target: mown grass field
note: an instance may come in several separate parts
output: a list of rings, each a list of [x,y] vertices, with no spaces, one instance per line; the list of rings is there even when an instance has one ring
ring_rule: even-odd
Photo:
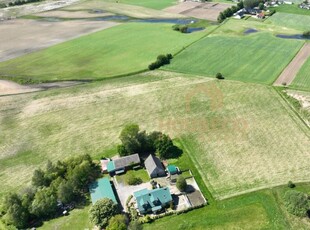
[[[153,0],[120,0],[117,2],[124,4],[135,5],[150,8],[155,9],[159,9],[157,10],[163,9],[172,5],[176,4],[178,2],[175,0],[163,0],[159,1]],[[115,0],[105,0],[103,1],[110,2],[115,2]]]
[[[277,11],[275,12],[279,12],[293,14],[308,15],[308,16],[310,15],[310,11],[308,10],[299,8],[298,4],[302,2],[302,1],[293,5],[288,5],[284,4],[277,7],[270,7],[270,9],[273,9]]]
[[[214,77],[219,72],[223,74],[227,80],[238,80],[246,82],[253,82],[271,84],[279,75],[286,66],[292,59],[301,47],[304,41],[288,40],[277,38],[269,33],[262,32],[256,34],[241,36],[235,36],[211,35],[194,44],[183,51],[173,59],[171,64],[164,67],[164,69],[180,72],[189,73]]]
[[[290,86],[294,88],[310,91],[310,58],[308,58],[308,59],[299,71],[297,75]]]
[[[279,25],[278,26],[291,28],[299,30],[303,32],[309,30],[310,21],[310,17],[306,15],[302,15],[287,13],[282,13],[280,12],[273,15],[273,16],[269,18],[265,21],[266,23],[270,22],[275,25]]]
[[[285,183],[289,180],[304,181],[309,179],[309,132],[273,89],[266,86],[229,81],[218,82],[202,77],[162,72],[152,72],[136,76],[119,79],[113,79],[84,86],[16,96],[0,98],[0,117],[1,121],[0,146],[0,165],[1,169],[0,180],[0,196],[10,191],[15,191],[29,184],[32,172],[36,168],[44,165],[47,159],[54,161],[78,154],[87,153],[93,156],[102,156],[104,151],[112,148],[119,142],[118,136],[125,123],[135,122],[141,125],[142,129],[163,131],[174,137],[181,137],[184,145],[214,197],[219,199],[261,188]],[[198,91],[203,93],[198,95],[192,93]],[[113,151],[109,151],[108,155],[113,155]]]
[[[155,61],[158,54],[176,53],[185,46],[200,38],[207,32],[203,31],[190,34],[184,34],[171,30],[172,24],[167,24],[127,23],[116,27],[85,36],[33,53],[11,60],[0,63],[0,75],[16,78],[25,79],[32,79],[35,81],[42,81],[78,79],[101,79],[130,73],[147,69],[149,64]]]

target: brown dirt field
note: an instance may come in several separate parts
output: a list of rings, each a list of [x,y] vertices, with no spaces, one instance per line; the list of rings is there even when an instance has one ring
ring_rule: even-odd
[[[92,13],[85,11],[66,11],[57,10],[53,11],[49,11],[36,14],[36,16],[45,17],[50,17],[69,18],[88,18],[101,17],[115,15],[113,14],[108,12],[98,13]]]
[[[26,19],[18,19],[0,22],[0,61],[4,61],[29,53],[69,40],[74,38],[118,25],[119,24],[114,22],[92,21],[86,21],[80,20],[56,22],[39,21]]]
[[[275,86],[279,86],[283,84],[284,83],[286,83],[286,85],[290,85],[296,76],[299,70],[303,65],[310,55],[310,43],[305,43],[305,45],[303,46],[295,57],[284,70],[278,78],[274,83]]]
[[[20,85],[14,82],[9,81],[5,80],[0,80],[0,96],[7,95],[18,94],[32,92],[37,91],[42,89],[39,88],[24,86]]]
[[[234,4],[220,3],[208,3],[188,2],[184,2],[175,6],[169,7],[165,9],[164,10],[164,11],[172,13],[178,13],[186,16],[209,20],[214,21],[216,21],[219,14],[221,12],[227,8],[232,6]]]

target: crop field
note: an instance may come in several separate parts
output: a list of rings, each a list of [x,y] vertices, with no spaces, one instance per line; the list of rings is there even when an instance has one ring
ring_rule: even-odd
[[[175,4],[177,3],[177,0],[159,0],[161,1],[153,0],[119,0],[118,3],[133,5],[141,6],[143,7],[155,9],[159,10]],[[111,2],[115,3],[117,1],[113,0],[103,0],[107,2]]]
[[[309,30],[310,21],[310,17],[306,15],[302,15],[285,13],[277,13],[272,16],[273,17],[268,18],[265,22],[270,22],[273,24],[284,27],[293,28],[301,31],[302,32]]]
[[[308,16],[310,15],[310,11],[308,10],[299,8],[298,4],[302,2],[302,1],[293,5],[285,5],[287,4],[280,5],[277,7],[270,7],[270,9],[272,9],[276,10],[276,12],[286,13],[293,14],[308,15]]]
[[[303,89],[304,90],[310,91],[310,58],[308,58],[308,59],[303,66],[302,66],[297,75],[293,81],[291,85],[291,87],[299,89]]]
[[[17,190],[28,184],[34,169],[43,165],[48,158],[54,161],[76,154],[88,153],[94,156],[103,156],[106,149],[113,149],[118,142],[118,136],[124,124],[131,122],[139,123],[142,129],[163,131],[174,137],[179,137],[193,160],[208,188],[217,199],[228,197],[260,188],[286,183],[288,180],[303,181],[309,179],[309,132],[272,88],[266,86],[229,81],[220,82],[207,78],[156,71],[127,78],[113,79],[102,82],[71,88],[0,98],[0,130],[0,165],[1,169],[0,182],[0,196],[8,192]],[[112,150],[108,155],[116,154]],[[192,93],[201,92],[198,96]]]
[[[153,9],[140,6],[131,5],[113,2],[111,0],[107,1],[91,0],[93,1],[87,1],[83,2],[63,8],[63,10],[70,10],[68,11],[77,10],[82,10],[86,11],[96,9],[105,10],[103,11],[112,12],[121,15],[125,15],[136,18],[174,18],[185,17],[179,14],[175,14]],[[159,5],[163,3],[156,2],[155,5]],[[159,1],[162,2],[167,2],[168,0],[163,0],[165,1]],[[135,0],[135,3],[139,1]],[[172,1],[169,0],[170,2],[174,2]]]
[[[246,82],[254,82],[270,84],[275,80],[301,47],[304,41],[288,40],[277,38],[269,33],[257,33],[252,35],[240,36],[227,36],[211,35],[199,41],[183,51],[178,56],[173,59],[171,64],[166,66],[165,69],[180,72],[189,73],[214,77],[216,73],[221,72],[228,80],[240,80]]]
[[[119,23],[111,22],[87,21],[80,20],[70,21],[53,22],[19,19],[17,20],[13,20],[1,22],[0,27],[0,61],[4,61],[10,59],[36,51],[40,50],[59,43],[84,35],[101,30],[117,25]]]
[[[147,69],[148,65],[155,60],[159,54],[176,53],[185,46],[202,37],[206,32],[204,31],[187,34],[183,34],[172,30],[171,24],[128,23],[107,30],[101,31],[60,44],[52,47],[11,60],[0,63],[0,75],[27,79],[31,78],[34,81],[66,80],[71,79],[101,79],[114,76],[126,74]]]

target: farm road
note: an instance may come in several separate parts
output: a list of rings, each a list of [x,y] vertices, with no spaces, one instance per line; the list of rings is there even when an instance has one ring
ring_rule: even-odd
[[[305,43],[304,46],[303,46],[295,57],[284,70],[278,78],[274,83],[273,85],[278,86],[282,85],[284,82],[286,85],[290,85],[293,81],[297,74],[299,70],[303,65],[310,55],[310,43]]]

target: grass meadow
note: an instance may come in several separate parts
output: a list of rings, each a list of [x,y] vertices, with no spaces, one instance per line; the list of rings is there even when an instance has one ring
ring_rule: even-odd
[[[299,8],[298,4],[302,2],[302,1],[293,5],[288,5],[286,4],[280,5],[277,7],[271,7],[268,9],[272,9],[276,10],[276,12],[286,13],[293,14],[308,15],[309,17],[310,13],[309,10]]]
[[[184,34],[171,30],[171,24],[126,23],[113,28],[98,32],[79,38],[33,53],[4,62],[0,63],[0,75],[10,78],[27,79],[31,79],[34,81],[48,81],[76,79],[101,79],[130,73],[147,69],[149,64],[155,61],[158,54],[175,53],[200,38],[206,33],[205,31],[188,34]]]
[[[144,1],[138,0],[119,0],[118,3],[133,5],[141,6],[143,7],[155,9],[159,10],[173,5],[177,3],[177,1],[175,0],[163,0],[159,1],[153,0],[142,0]],[[103,1],[110,2],[115,2],[115,0],[105,0]]]
[[[158,130],[165,132],[175,138],[180,138],[199,171],[209,190],[217,200],[257,189],[285,183],[289,180],[304,181],[309,178],[309,131],[272,88],[262,85],[228,81],[219,82],[208,78],[157,71],[136,76],[109,80],[76,87],[0,98],[0,129],[0,165],[1,169],[0,180],[0,196],[10,191],[18,190],[29,184],[33,170],[44,165],[47,159],[54,161],[78,154],[88,153],[94,156],[113,155],[117,152],[112,149],[119,142],[118,136],[124,124],[134,122],[140,124],[141,128],[149,131]],[[112,150],[105,154],[105,150]]]
[[[299,71],[297,75],[290,86],[294,88],[310,91],[310,58],[308,58],[308,59]]]
[[[270,84],[275,80],[286,66],[292,59],[301,47],[303,45],[303,41],[281,39],[274,37],[271,33],[263,32],[244,36],[235,36],[211,35],[192,45],[183,51],[173,59],[171,64],[163,68],[172,71],[210,76],[213,77],[220,71],[228,80],[238,80],[246,82],[252,82]]]
[[[273,15],[273,16],[269,18],[265,21],[266,23],[270,22],[275,25],[283,27],[291,28],[299,30],[303,32],[309,30],[310,21],[310,17],[306,15],[302,15],[287,13],[282,13],[280,12]]]

